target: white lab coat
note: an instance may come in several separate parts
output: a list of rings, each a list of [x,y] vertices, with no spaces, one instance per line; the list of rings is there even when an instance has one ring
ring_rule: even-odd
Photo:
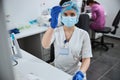
[[[90,39],[88,33],[85,31],[76,27],[75,28],[71,38],[69,41],[70,42],[64,43],[65,39],[66,41],[65,34],[63,28],[64,27],[60,27],[58,28],[57,28],[54,30],[54,34],[52,38],[51,43],[55,42],[54,43],[55,51],[55,56],[54,65],[58,68],[68,73],[69,74],[74,75],[76,71],[78,71],[80,68],[80,60],[81,58],[85,58],[92,57],[91,47],[90,43]],[[61,48],[67,48],[69,52],[67,55],[61,54],[60,53]]]

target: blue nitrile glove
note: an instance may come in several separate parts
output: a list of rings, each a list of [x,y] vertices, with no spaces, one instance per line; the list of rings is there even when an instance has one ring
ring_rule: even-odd
[[[18,28],[14,28],[14,29],[9,30],[10,35],[12,33],[16,33],[14,34],[20,33],[19,29]]]
[[[57,27],[58,22],[58,18],[60,11],[61,13],[62,7],[60,6],[54,6],[51,10],[51,21],[50,19],[51,23],[50,24],[53,29]]]
[[[79,71],[74,75],[72,80],[83,80],[84,76],[84,74],[80,71]]]

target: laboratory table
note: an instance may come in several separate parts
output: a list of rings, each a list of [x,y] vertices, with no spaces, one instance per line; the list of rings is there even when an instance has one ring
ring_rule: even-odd
[[[72,78],[72,76],[58,69],[51,65],[36,57],[21,49],[22,58],[15,59],[19,62],[18,63],[15,67],[14,65],[15,79],[16,80],[71,80]]]

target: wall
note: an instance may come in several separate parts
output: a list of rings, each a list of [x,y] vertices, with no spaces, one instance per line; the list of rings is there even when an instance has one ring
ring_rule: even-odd
[[[48,8],[49,7],[51,8],[52,6],[56,4],[56,5],[58,4],[60,0],[49,0],[51,1],[47,0],[5,0],[5,8],[6,16],[9,16],[5,18],[11,22],[6,23],[8,24],[8,26],[7,24],[8,28],[12,29],[11,28],[17,27],[28,24],[29,21],[36,18],[40,16],[40,15],[43,10]],[[113,20],[117,13],[118,9],[120,9],[120,0],[96,0],[99,2],[103,5],[107,13],[106,20],[106,26],[108,26],[113,27],[111,26],[113,21]],[[117,31],[117,32],[115,36],[120,38],[120,27]],[[113,36],[112,34],[111,36]]]
[[[35,19],[40,16],[41,12],[46,9],[49,8],[50,8],[54,5],[56,4],[56,5],[58,4],[60,0],[5,0],[5,11],[7,23],[8,30],[9,29],[16,27],[17,27],[28,24],[29,21],[33,19]]]
[[[112,23],[117,13],[120,8],[120,0],[95,0],[101,3],[104,7],[107,14],[106,19],[106,26],[108,26],[112,27]],[[110,36],[112,36],[120,38],[120,24],[119,22],[119,27],[117,31],[116,35],[111,35],[110,33]]]

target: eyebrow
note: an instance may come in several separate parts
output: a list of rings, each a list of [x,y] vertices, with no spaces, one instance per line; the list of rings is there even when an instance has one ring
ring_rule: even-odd
[[[76,13],[63,13],[66,14],[75,14],[76,16]]]

